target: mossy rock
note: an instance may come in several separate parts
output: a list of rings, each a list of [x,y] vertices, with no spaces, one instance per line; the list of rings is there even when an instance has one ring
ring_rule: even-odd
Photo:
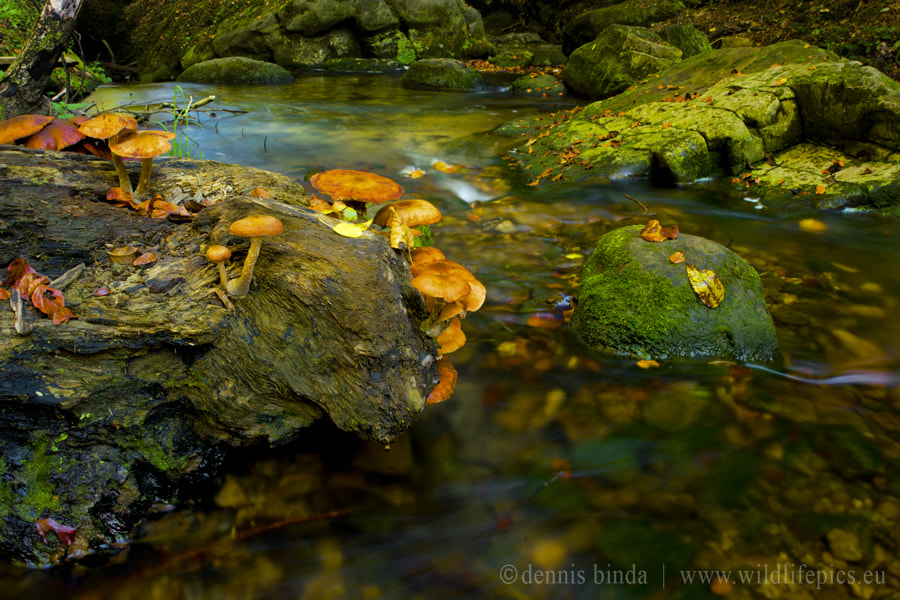
[[[277,64],[255,60],[243,57],[228,57],[204,61],[193,65],[187,69],[178,77],[178,81],[204,83],[281,83],[293,81],[293,76],[285,69]]]
[[[608,7],[588,11],[579,15],[564,27],[562,39],[562,50],[567,57],[578,47],[593,40],[608,27],[615,24],[640,26],[647,27],[675,16],[684,9],[684,5],[678,1],[664,0],[657,2],[641,2],[637,0],[628,0]]]
[[[562,82],[551,75],[544,74],[540,75],[534,74],[524,75],[513,81],[512,86],[514,91],[518,94],[525,94],[533,96],[546,97],[557,97],[566,93],[565,85]]]
[[[661,29],[658,34],[661,38],[671,45],[681,50],[684,59],[712,50],[712,46],[707,37],[701,32],[693,27],[681,25],[670,25]]]
[[[684,234],[662,243],[648,242],[639,237],[642,225],[619,228],[602,237],[583,271],[578,300],[572,321],[572,329],[582,341],[593,348],[644,358],[697,357],[713,357],[737,360],[773,362],[780,360],[780,352],[772,319],[766,307],[759,275],[746,261],[720,244],[700,237]],[[677,250],[682,251],[690,263],[704,270],[712,270],[724,286],[724,298],[718,307],[711,309],[701,302],[689,283],[685,263],[673,264],[668,257]]]
[[[447,89],[469,91],[481,90],[486,86],[486,82],[482,75],[461,61],[450,59],[422,59],[413,63],[402,77],[401,82],[404,87],[416,89]]]
[[[642,27],[619,25],[609,26],[594,40],[579,47],[570,55],[568,63],[563,73],[563,79],[576,93],[594,99],[604,98],[620,93],[636,82],[662,70],[680,61],[682,53],[650,30]]]

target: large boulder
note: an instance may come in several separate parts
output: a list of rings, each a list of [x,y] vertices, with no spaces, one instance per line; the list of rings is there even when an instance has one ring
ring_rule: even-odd
[[[178,81],[204,83],[283,83],[293,81],[293,76],[285,69],[277,64],[240,57],[226,57],[228,58],[213,59],[194,64],[188,68],[178,77]]]
[[[290,442],[318,419],[369,439],[387,442],[411,426],[437,382],[436,343],[418,327],[426,316],[424,302],[412,285],[407,259],[370,231],[355,239],[336,235],[321,214],[307,209],[304,188],[283,175],[210,161],[166,160],[155,166],[152,189],[169,200],[200,197],[220,201],[199,211],[191,223],[162,220],[105,201],[106,191],[118,181],[110,161],[76,154],[3,147],[0,154],[5,173],[0,190],[0,264],[24,255],[38,272],[54,278],[77,266],[67,283],[54,283],[77,318],[59,325],[35,315],[27,302],[20,313],[31,328],[16,327],[12,310],[0,310],[0,557],[48,566],[68,556],[107,549],[132,536],[153,501],[176,501],[178,488],[213,478],[226,449]],[[220,300],[218,270],[203,254],[209,245],[224,244],[235,253],[226,270],[233,279],[241,269],[249,242],[228,232],[231,222],[253,213],[275,215],[285,224],[282,234],[264,241],[248,295],[231,299],[231,309]],[[106,250],[128,244],[156,254],[156,260],[145,266],[112,263]],[[47,517],[76,530],[71,546],[52,533],[45,536],[37,527]],[[265,187],[272,199],[249,197],[255,187]]]
[[[622,25],[613,25],[606,28],[594,41],[584,44],[572,52],[563,74],[564,82],[577,93],[593,99],[605,98],[621,92],[639,80],[673,65],[681,59],[681,50],[669,45],[660,37],[647,28]]]
[[[666,42],[682,51],[682,58],[685,59],[707,51],[712,50],[712,46],[708,38],[701,32],[694,27],[674,24],[662,28],[657,33]]]
[[[583,270],[576,307],[571,324],[573,330],[583,342],[594,348],[643,358],[698,357],[715,357],[735,360],[772,362],[780,359],[780,352],[772,319],[766,307],[759,275],[747,262],[722,245],[700,237],[682,234],[675,239],[662,242],[649,242],[638,236],[643,226],[635,225],[620,228],[606,234],[600,240]],[[685,263],[673,264],[668,257],[677,250],[682,251],[689,262],[703,270],[713,270],[724,287],[724,297],[718,307],[711,308],[702,303],[689,282]]]
[[[648,27],[656,23],[672,18],[685,8],[679,0],[664,0],[657,2],[644,2],[637,0],[628,0],[611,6],[588,11],[577,16],[564,27],[562,37],[562,51],[567,56],[580,46],[593,40],[604,30],[608,27],[615,24]]]

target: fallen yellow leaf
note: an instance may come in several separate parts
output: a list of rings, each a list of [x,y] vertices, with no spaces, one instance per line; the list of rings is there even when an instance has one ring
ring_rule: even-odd
[[[716,275],[712,270],[702,270],[687,262],[686,267],[687,274],[691,285],[701,302],[709,308],[715,308],[719,306],[724,297],[724,287]]]
[[[645,369],[658,367],[661,365],[657,361],[650,359],[642,359],[636,363],[639,368]]]
[[[798,224],[801,230],[809,232],[818,233],[826,231],[828,227],[825,223],[816,219],[810,218],[800,220]]]
[[[341,222],[335,225],[331,225],[320,219],[320,221],[331,227],[337,233],[345,237],[356,238],[361,236],[371,225],[374,219],[372,219],[360,224]]]

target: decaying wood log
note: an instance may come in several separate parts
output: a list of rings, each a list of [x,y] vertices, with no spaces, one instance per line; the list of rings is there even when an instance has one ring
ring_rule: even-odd
[[[38,564],[52,562],[74,551],[51,536],[42,542],[33,523],[46,517],[77,528],[77,544],[83,551],[127,534],[147,509],[147,479],[176,481],[214,462],[218,444],[281,443],[294,438],[315,419],[328,418],[342,429],[387,443],[411,425],[437,381],[436,346],[418,327],[425,315],[423,299],[413,287],[405,255],[391,249],[386,239],[370,232],[352,240],[335,234],[320,214],[305,208],[303,187],[275,173],[207,161],[163,160],[155,169],[153,189],[165,197],[214,198],[222,201],[199,212],[190,224],[154,219],[104,201],[106,192],[117,180],[111,163],[93,157],[0,146],[0,265],[23,255],[38,272],[55,278],[81,262],[87,267],[65,290],[66,303],[78,318],[56,327],[45,317],[35,318],[29,335],[16,334],[13,311],[0,306],[0,553]],[[203,253],[210,244],[224,244],[233,251],[228,274],[236,278],[249,243],[227,232],[232,221],[257,213],[275,215],[285,224],[282,234],[264,241],[249,295],[232,299],[234,310],[227,310],[215,292],[219,274]],[[113,264],[106,252],[125,244],[156,253],[158,261],[145,267]],[[267,188],[272,200],[246,196],[254,186]],[[104,286],[109,295],[93,294]]]

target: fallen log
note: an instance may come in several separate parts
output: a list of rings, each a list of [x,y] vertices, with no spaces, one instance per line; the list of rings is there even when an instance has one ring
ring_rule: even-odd
[[[328,419],[341,429],[388,443],[412,424],[437,381],[435,342],[418,328],[426,314],[423,299],[413,287],[406,258],[373,232],[354,239],[337,236],[306,203],[303,187],[279,174],[209,161],[163,160],[155,170],[152,191],[172,197],[213,198],[221,201],[200,211],[190,224],[154,219],[104,201],[107,190],[118,181],[111,163],[94,157],[0,146],[0,265],[22,256],[40,273],[56,278],[81,262],[87,266],[65,289],[65,301],[78,318],[55,327],[48,318],[33,318],[28,336],[15,332],[13,311],[0,307],[0,554],[32,564],[46,564],[93,550],[130,534],[158,494],[214,467],[223,447],[291,441],[315,420]],[[283,233],[264,241],[248,296],[232,298],[233,310],[224,307],[215,291],[219,281],[218,268],[204,257],[207,246],[221,243],[233,250],[228,276],[238,277],[248,242],[228,233],[231,222],[251,214],[274,215],[284,223]],[[156,262],[140,267],[112,263],[106,251],[125,244],[156,254]],[[72,541],[41,532],[36,523],[48,518],[77,530]],[[247,196],[255,186],[269,190],[272,200]]]

